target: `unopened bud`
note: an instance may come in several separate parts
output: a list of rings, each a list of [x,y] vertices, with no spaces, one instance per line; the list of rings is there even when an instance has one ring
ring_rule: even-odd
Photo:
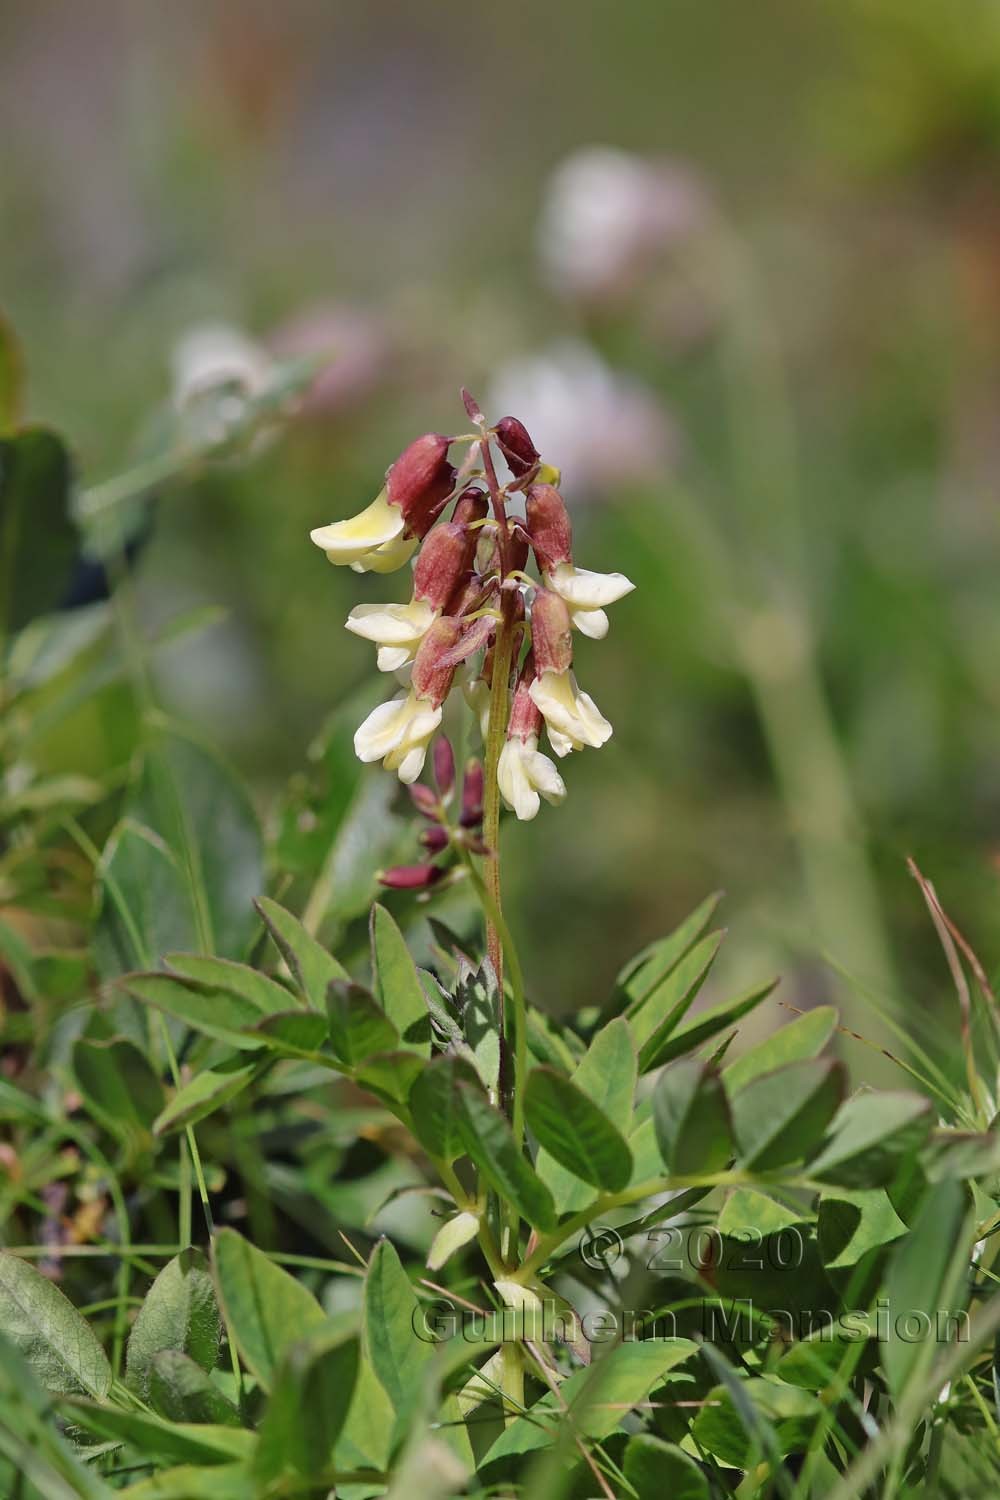
[[[542,716],[530,693],[530,687],[536,676],[536,670],[533,651],[526,658],[514,693],[507,732],[508,739],[519,739],[523,741],[534,735],[537,739],[542,727]]]
[[[463,386],[460,391],[461,398],[466,411],[471,420],[479,424],[483,423],[485,419],[478,403],[468,390]]]
[[[523,572],[527,564],[530,544],[530,539],[522,526],[516,522],[511,525],[508,547],[508,563],[510,572],[519,571]]]
[[[483,815],[484,778],[483,766],[478,759],[470,759],[465,766],[462,788],[462,806],[460,822],[463,828],[477,827],[481,822]]]
[[[492,640],[496,627],[496,620],[492,615],[486,614],[468,624],[463,624],[459,637],[454,647],[441,657],[441,665],[456,667],[482,649]]]
[[[424,600],[437,610],[443,610],[463,575],[468,571],[475,545],[475,534],[462,525],[449,522],[435,527],[422,543],[414,568],[414,597]]]
[[[447,696],[452,684],[455,668],[443,660],[457,643],[460,633],[459,622],[447,615],[434,621],[426,633],[418,649],[414,660],[411,682],[416,696],[429,702],[435,707],[440,705]]]
[[[541,572],[548,573],[561,563],[572,560],[572,533],[570,520],[564,501],[558,490],[548,484],[535,484],[530,487],[526,503],[526,526]]]
[[[447,801],[454,787],[455,779],[455,763],[453,751],[450,742],[446,736],[440,735],[435,742],[433,752],[434,775],[442,800]]]
[[[442,434],[428,433],[414,440],[400,455],[388,471],[386,485],[389,503],[399,506],[405,520],[407,533],[422,538],[430,528],[454,488],[457,475],[447,456],[451,439]]]
[[[457,501],[451,518],[454,523],[465,525],[486,519],[489,509],[488,497],[483,490],[473,485],[463,490]]]
[[[498,422],[495,429],[497,440],[510,470],[517,478],[522,475],[538,461],[540,455],[525,427],[517,418],[506,416]]]
[[[440,852],[448,845],[449,837],[447,830],[438,823],[420,833],[419,843],[429,852],[435,854]]]
[[[426,889],[436,883],[445,873],[443,869],[429,863],[423,863],[407,866],[396,866],[382,872],[378,877],[381,884],[389,888],[400,889]]]
[[[460,617],[480,607],[486,602],[487,592],[480,576],[470,568],[460,578],[445,607],[444,614]]]
[[[438,799],[429,787],[419,782],[413,782],[408,788],[411,799],[416,809],[425,817],[436,820],[439,813]]]
[[[531,611],[532,645],[536,668],[539,676],[549,671],[559,674],[565,673],[572,665],[572,635],[569,611],[563,599],[552,591],[540,589],[536,593]]]

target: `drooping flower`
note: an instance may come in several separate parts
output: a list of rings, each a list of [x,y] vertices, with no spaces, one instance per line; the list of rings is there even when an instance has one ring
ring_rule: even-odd
[[[434,621],[416,654],[410,688],[373,710],[356,732],[354,739],[355,752],[363,763],[382,760],[386,769],[396,771],[403,784],[413,783],[422,771],[429,743],[442,720],[442,705],[450,690],[455,668],[441,663],[454,646],[460,634],[458,621],[445,617]]]
[[[545,672],[532,683],[531,694],[545,720],[549,741],[555,753],[561,757],[588,746],[598,748],[607,742],[613,732],[612,725],[603,717],[590,695],[581,690],[572,671],[563,673]]]
[[[405,520],[401,510],[389,502],[387,490],[383,489],[367,508],[352,518],[314,529],[310,533],[311,540],[326,553],[328,560],[335,565],[348,565],[356,572],[388,573],[402,567],[412,555],[418,544],[417,537],[405,535]]]
[[[354,743],[356,755],[364,764],[382,759],[386,770],[397,770],[400,781],[407,784],[416,780],[423,768],[428,745],[442,718],[441,706],[419,697],[412,688],[374,709],[355,733]]]
[[[432,432],[417,439],[405,449],[387,473],[386,485],[369,507],[354,517],[312,530],[310,539],[325,552],[330,563],[352,566],[353,571],[387,573],[404,566],[441,512],[456,484],[456,472],[446,456],[452,439]]]
[[[537,484],[530,487],[526,505],[526,526],[546,587],[561,597],[568,606],[571,625],[591,638],[600,639],[607,634],[609,623],[604,608],[632,591],[634,585],[621,573],[604,574],[576,567],[573,562],[571,525],[564,501],[558,490],[548,484]]]
[[[413,597],[408,604],[361,604],[351,611],[346,622],[348,631],[378,644],[377,663],[380,672],[398,671],[413,661],[421,643],[433,623],[445,608],[467,571],[476,544],[476,534],[469,523],[486,515],[486,498],[479,489],[470,489],[459,500],[453,520],[432,530],[423,543],[415,567]]]
[[[576,567],[572,562],[563,562],[544,577],[547,587],[561,597],[568,606],[572,625],[591,639],[602,639],[608,633],[609,623],[604,606],[617,602],[636,587],[625,575],[617,572],[606,574]]]
[[[529,691],[535,674],[533,657],[529,654],[515,691],[506,741],[500,752],[497,775],[499,788],[503,799],[521,821],[533,819],[539,811],[541,796],[554,805],[560,803],[566,795],[566,787],[553,762],[537,749],[543,718]]]
[[[541,588],[536,594],[532,610],[533,651],[537,675],[528,688],[531,698],[545,720],[549,740],[555,753],[561,757],[587,746],[598,748],[612,736],[612,726],[600,713],[591,697],[579,689],[572,667],[573,652],[569,609],[564,600],[556,593]]]

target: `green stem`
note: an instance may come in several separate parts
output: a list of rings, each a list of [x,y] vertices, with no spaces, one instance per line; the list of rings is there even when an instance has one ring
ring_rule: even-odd
[[[527,1013],[523,971],[510,929],[489,888],[480,875],[467,851],[459,845],[461,856],[468,871],[485,916],[488,928],[497,933],[501,949],[506,962],[513,1004],[514,1040],[514,1085],[512,1105],[512,1130],[519,1144],[524,1139],[524,1125],[522,1091],[518,1084],[527,1074]]]

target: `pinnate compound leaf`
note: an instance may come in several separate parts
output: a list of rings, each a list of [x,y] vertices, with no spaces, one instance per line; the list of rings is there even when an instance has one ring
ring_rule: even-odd
[[[173,1350],[186,1354],[206,1372],[214,1368],[218,1357],[221,1333],[221,1320],[208,1261],[197,1249],[187,1249],[176,1256],[163,1267],[148,1291],[131,1330],[127,1348],[126,1379],[129,1386],[143,1396],[147,1395],[152,1360],[162,1350]]]
[[[0,1251],[0,1331],[22,1354],[43,1386],[51,1392],[83,1392],[100,1400],[107,1396],[112,1382],[111,1367],[93,1330],[60,1289],[27,1262],[6,1251]]]
[[[932,1103],[920,1095],[907,1091],[859,1091],[844,1103],[833,1120],[826,1138],[816,1156],[808,1164],[808,1174],[814,1179],[848,1187],[891,1186],[905,1160],[916,1152],[926,1138],[933,1123]]]
[[[725,934],[723,930],[716,930],[701,940],[683,956],[627,1016],[640,1052],[650,1044],[657,1045],[666,1040],[680,1023],[694,1001],[714,963]]]
[[[694,1342],[680,1337],[621,1343],[588,1368],[577,1370],[560,1385],[560,1401],[550,1392],[534,1404],[527,1415],[513,1421],[491,1447],[483,1463],[519,1455],[548,1446],[566,1420],[565,1407],[571,1411],[574,1425],[581,1434],[600,1442],[621,1426],[630,1408],[645,1400],[670,1377],[672,1371],[698,1351]]]
[[[812,1153],[841,1103],[845,1092],[846,1076],[842,1065],[831,1059],[808,1059],[792,1063],[754,1079],[734,1096],[732,1103],[733,1123],[741,1160],[747,1165],[766,1170],[808,1157]]]
[[[722,899],[722,892],[715,892],[707,898],[670,934],[648,945],[624,965],[616,979],[616,990],[627,1006],[627,1013],[631,1014],[645,1002],[702,935]]]
[[[745,994],[699,1013],[685,1025],[667,1035],[654,1034],[640,1050],[639,1071],[645,1073],[688,1052],[733,1026],[763,1002],[774,989],[778,981],[772,980],[750,990]]]
[[[384,907],[376,903],[371,912],[371,942],[375,997],[398,1032],[401,1044],[426,1056],[430,1051],[430,1016],[416,967],[398,925]]]
[[[636,1052],[629,1025],[624,1017],[616,1017],[595,1033],[585,1054],[572,1073],[572,1083],[597,1106],[623,1137],[627,1137],[632,1127],[634,1097],[637,1073]],[[558,1211],[562,1213],[578,1210],[586,1206],[594,1197],[592,1188],[559,1162],[543,1148],[538,1152],[535,1169],[551,1191]]]
[[[636,1500],[663,1500],[666,1495],[672,1500],[710,1500],[709,1484],[704,1472],[697,1462],[677,1446],[649,1433],[640,1433],[630,1438],[625,1450],[624,1473],[634,1492]]]
[[[614,1192],[622,1190],[628,1183],[632,1172],[632,1155],[622,1134],[598,1106],[575,1084],[553,1069],[540,1066],[529,1073],[524,1096],[525,1119],[540,1145],[566,1169],[593,1186]]]
[[[149,1367],[147,1398],[157,1414],[170,1421],[235,1426],[242,1426],[237,1408],[229,1401],[202,1366],[178,1349],[164,1348],[153,1355]]]
[[[241,1093],[264,1069],[267,1064],[254,1063],[229,1071],[204,1070],[179,1089],[154,1122],[153,1128],[156,1135],[165,1135],[193,1124],[222,1108]]]
[[[417,1331],[421,1324],[417,1297],[392,1244],[383,1238],[371,1253],[365,1284],[364,1313],[364,1338],[366,1354],[377,1377],[398,1415],[409,1410],[419,1389],[421,1372],[432,1356],[432,1345],[419,1337]]]
[[[555,1228],[557,1218],[552,1195],[516,1143],[507,1120],[491,1105],[478,1088],[460,1083],[459,1090],[461,1102],[460,1127],[465,1150],[495,1191],[513,1203],[519,1214],[535,1227],[547,1232]]]
[[[723,1077],[730,1097],[762,1074],[772,1072],[788,1063],[815,1057],[820,1053],[835,1031],[838,1020],[838,1013],[833,1006],[818,1006],[783,1026],[724,1068]]]
[[[465,1152],[465,1137],[462,1126],[463,1108],[460,1086],[464,1085],[475,1089],[479,1084],[478,1074],[471,1064],[463,1058],[446,1056],[434,1060],[423,1069],[412,1085],[409,1096],[414,1132],[420,1142],[430,1154],[449,1163]]]
[[[327,988],[327,1011],[331,1044],[338,1057],[349,1066],[354,1066],[371,1056],[395,1050],[399,1045],[399,1036],[396,1028],[371,994],[362,987],[349,981],[332,980]]]
[[[882,1346],[882,1361],[890,1389],[898,1400],[915,1374],[927,1369],[942,1345],[954,1341],[956,1326],[960,1332],[968,1295],[967,1279],[972,1222],[971,1201],[965,1183],[948,1179],[934,1186],[923,1202],[910,1233],[898,1244],[891,1256],[884,1283],[889,1315],[888,1336]]]
[[[274,943],[289,969],[301,993],[314,1010],[325,1010],[327,986],[333,979],[348,980],[349,976],[341,964],[309,933],[298,919],[271,898],[260,897],[254,903]]]
[[[217,1233],[213,1246],[213,1264],[220,1297],[240,1354],[265,1390],[271,1390],[281,1360],[294,1341],[329,1322],[320,1305],[308,1290],[235,1231],[227,1228]]]
[[[347,1417],[355,1386],[359,1355],[358,1339],[330,1329],[291,1344],[281,1363],[259,1433],[259,1446],[253,1463],[256,1479],[265,1484],[290,1471],[306,1477],[319,1476],[331,1466],[335,1447]]]
[[[653,1121],[661,1158],[668,1173],[678,1175],[709,1175],[722,1170],[733,1154],[732,1125],[727,1097],[718,1073],[710,1064],[695,1058],[681,1058],[665,1069],[657,1082],[653,1097]]]

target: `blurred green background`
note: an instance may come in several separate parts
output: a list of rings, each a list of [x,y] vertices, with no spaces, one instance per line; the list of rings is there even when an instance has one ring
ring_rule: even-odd
[[[373,677],[371,648],[341,630],[354,602],[403,595],[406,583],[331,569],[308,541],[309,528],[360,510],[398,450],[421,430],[462,430],[458,386],[467,384],[496,417],[513,410],[564,474],[581,564],[630,574],[639,589],[614,609],[609,639],[577,644],[578,676],[616,727],[607,749],[571,759],[566,806],[504,833],[511,910],[537,996],[561,1011],[602,998],[621,960],[721,885],[732,929],[722,987],[782,968],[791,1004],[840,990],[894,992],[909,1015],[947,994],[946,972],[904,856],[912,852],[987,962],[997,951],[999,616],[995,466],[1000,444],[1000,9],[989,0],[761,0],[754,6],[719,0],[547,0],[546,5],[347,4],[17,0],[0,8],[0,300],[26,351],[29,415],[66,433],[85,486],[125,471],[149,445],[205,349],[242,350],[248,377],[275,352],[332,349],[332,364],[303,411],[234,462],[196,466],[158,489],[155,532],[137,567],[137,608],[152,623],[197,603],[222,603],[227,619],[161,665],[156,689],[165,706],[213,740],[248,777],[266,821],[326,716]],[[114,725],[71,747],[81,767],[115,756]]]

